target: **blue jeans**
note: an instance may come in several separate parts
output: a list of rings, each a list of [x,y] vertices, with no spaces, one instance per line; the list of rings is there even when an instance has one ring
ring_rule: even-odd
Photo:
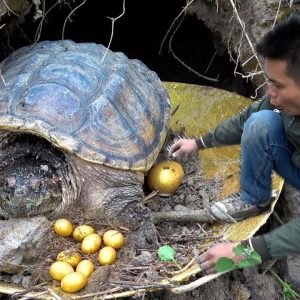
[[[241,141],[241,173],[240,182],[241,196],[244,201],[251,204],[256,205],[267,203],[271,197],[272,182],[271,177],[272,170],[274,170],[289,183],[300,190],[300,169],[295,166],[291,159],[295,148],[288,141],[285,132],[281,114],[270,110],[262,110],[251,115],[249,119],[245,123]]]

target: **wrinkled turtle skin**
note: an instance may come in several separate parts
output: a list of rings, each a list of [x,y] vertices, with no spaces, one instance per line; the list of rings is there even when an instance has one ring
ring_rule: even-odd
[[[1,71],[4,81],[1,79],[0,98],[0,203],[1,226],[5,229],[5,222],[26,222],[31,218],[39,218],[45,216],[51,220],[62,216],[72,206],[82,206],[86,218],[104,220],[113,225],[127,227],[133,232],[139,232],[138,246],[143,247],[157,243],[155,228],[151,220],[151,213],[141,202],[144,195],[142,187],[145,173],[153,165],[164,142],[168,130],[170,114],[170,102],[167,92],[156,74],[148,69],[141,61],[128,59],[124,54],[111,52],[101,45],[90,43],[77,44],[71,41],[43,42],[22,48],[12,54],[1,63]]]

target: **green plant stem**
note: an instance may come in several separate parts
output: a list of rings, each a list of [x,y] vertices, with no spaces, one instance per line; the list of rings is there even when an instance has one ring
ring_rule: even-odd
[[[278,275],[278,274],[271,269],[269,269],[269,270],[274,277],[275,277],[284,287],[285,283]]]
[[[293,290],[291,286],[282,280],[278,275],[278,274],[271,269],[269,269],[269,270],[274,277],[280,282],[284,289],[284,290],[286,289],[290,294],[293,298],[300,297],[300,296],[297,292]],[[286,291],[283,296],[284,296],[284,300],[285,299],[287,295],[286,296]]]

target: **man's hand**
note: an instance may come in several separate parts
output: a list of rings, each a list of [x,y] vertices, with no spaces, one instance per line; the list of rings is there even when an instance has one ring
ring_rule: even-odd
[[[198,261],[202,270],[208,274],[211,274],[216,272],[215,267],[217,260],[222,257],[226,257],[232,259],[238,265],[240,261],[246,257],[242,256],[236,256],[233,251],[234,247],[240,244],[239,242],[226,242],[224,243],[220,243],[214,246],[199,256]]]
[[[193,152],[194,151],[198,150],[198,148],[195,140],[193,139],[179,139],[178,141],[173,144],[170,148],[169,153],[170,158],[171,156],[175,158],[183,154],[189,154]]]

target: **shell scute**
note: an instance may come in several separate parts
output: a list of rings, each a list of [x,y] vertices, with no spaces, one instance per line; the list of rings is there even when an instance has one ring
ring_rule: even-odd
[[[123,53],[114,53],[101,45],[89,43],[79,44],[69,41],[60,41],[52,42],[46,41],[37,44],[33,47],[29,46],[19,49],[3,61],[1,70],[6,83],[0,83],[0,129],[24,130],[44,137],[63,150],[76,154],[81,158],[95,163],[102,164],[117,168],[146,171],[151,167],[160,150],[168,130],[170,114],[170,100],[165,88],[155,72],[150,71],[141,61],[128,59]]]

